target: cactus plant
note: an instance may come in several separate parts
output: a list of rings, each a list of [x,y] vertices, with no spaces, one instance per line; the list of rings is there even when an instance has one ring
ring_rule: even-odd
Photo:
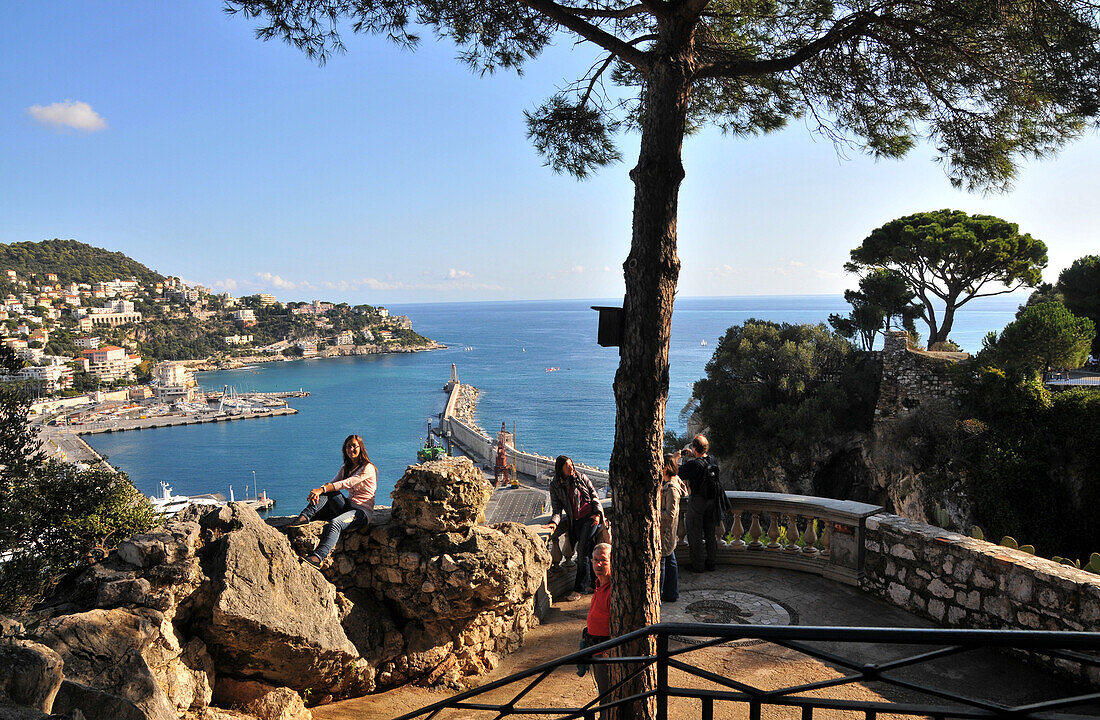
[[[1027,545],[1023,545],[1018,548],[1021,551],[1035,556],[1035,546],[1028,544]]]
[[[933,509],[933,518],[935,525],[944,529],[950,529],[951,523],[950,517],[946,510],[937,503]]]
[[[980,527],[975,524],[971,529],[970,533],[970,537],[980,540],[985,540],[984,533]]]
[[[1013,549],[1018,549],[1018,544],[1016,540],[1010,536],[1004,536],[1001,541],[999,545]]]
[[[1096,574],[1100,574],[1100,553],[1094,553],[1091,554],[1089,563],[1083,568]]]

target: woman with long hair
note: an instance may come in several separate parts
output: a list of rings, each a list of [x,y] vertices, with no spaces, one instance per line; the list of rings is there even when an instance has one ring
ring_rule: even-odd
[[[369,523],[373,513],[377,483],[377,470],[370,461],[361,437],[357,435],[349,435],[342,446],[343,462],[332,481],[309,491],[308,503],[296,520],[297,525],[316,520],[328,520],[317,546],[304,560],[318,568],[331,551],[344,530],[357,528]],[[349,496],[345,497],[341,490],[349,489]]]
[[[686,495],[686,487],[678,475],[678,464],[676,454],[665,454],[662,470],[662,485],[659,492],[660,538],[661,553],[659,586],[661,599],[666,602],[676,602],[679,597],[678,566],[675,551],[678,540],[677,533],[681,498]]]
[[[570,457],[562,455],[556,458],[554,475],[549,485],[552,513],[551,525],[555,535],[564,515],[570,545],[577,549],[577,568],[573,592],[564,599],[570,601],[579,599],[581,592],[592,592],[592,587],[585,588],[590,574],[590,560],[593,535],[603,516],[603,511],[594,486],[588,477],[576,470]]]

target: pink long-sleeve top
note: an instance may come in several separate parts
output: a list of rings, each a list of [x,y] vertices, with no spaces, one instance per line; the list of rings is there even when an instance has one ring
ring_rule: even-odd
[[[377,475],[375,466],[371,463],[367,463],[345,476],[345,470],[342,464],[331,483],[334,490],[349,489],[349,502],[373,510],[375,502],[377,483]]]

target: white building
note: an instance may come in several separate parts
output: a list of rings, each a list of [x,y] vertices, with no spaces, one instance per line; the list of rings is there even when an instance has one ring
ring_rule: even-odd
[[[69,365],[62,363],[51,363],[43,365],[23,367],[18,374],[19,379],[41,382],[45,391],[51,393],[73,387],[73,370]]]
[[[246,335],[237,334],[239,335],[225,336],[224,339],[227,345],[235,346],[249,344],[253,343],[253,335],[250,334]]]
[[[197,384],[194,378],[194,372],[182,363],[170,362],[161,362],[156,365],[153,372],[157,385],[157,396],[158,400],[169,402],[180,400],[187,402],[192,401],[195,396]]]
[[[91,308],[87,313],[79,308],[73,309],[73,315],[79,319],[89,318],[93,325],[102,325],[115,326],[141,322],[141,313],[134,310],[134,305],[132,301],[120,300],[97,308]]]
[[[94,349],[99,348],[101,341],[100,337],[96,336],[90,336],[88,337],[81,337],[74,339],[73,343],[77,347],[83,349]]]
[[[342,332],[335,337],[335,344],[338,346],[349,346],[354,344],[353,340],[354,336],[353,331],[349,330]]]
[[[243,309],[236,312],[233,316],[235,320],[247,324],[256,324],[256,319],[254,311],[250,309]]]
[[[257,297],[262,307],[266,307],[277,303],[277,299],[274,295],[266,293],[259,293]]]

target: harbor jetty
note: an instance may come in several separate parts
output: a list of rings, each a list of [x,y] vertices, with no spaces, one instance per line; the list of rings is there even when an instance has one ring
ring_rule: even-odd
[[[458,380],[457,371],[453,370],[451,378],[444,389],[447,394],[447,402],[441,415],[437,434],[479,465],[493,466],[496,456],[496,439],[475,423],[474,418],[478,393],[477,388],[463,384]],[[517,473],[538,481],[554,468],[555,457],[519,450],[511,444],[506,444],[507,465],[515,467]],[[608,471],[604,469],[578,464],[577,468],[586,474],[597,488],[606,488],[609,483]]]

